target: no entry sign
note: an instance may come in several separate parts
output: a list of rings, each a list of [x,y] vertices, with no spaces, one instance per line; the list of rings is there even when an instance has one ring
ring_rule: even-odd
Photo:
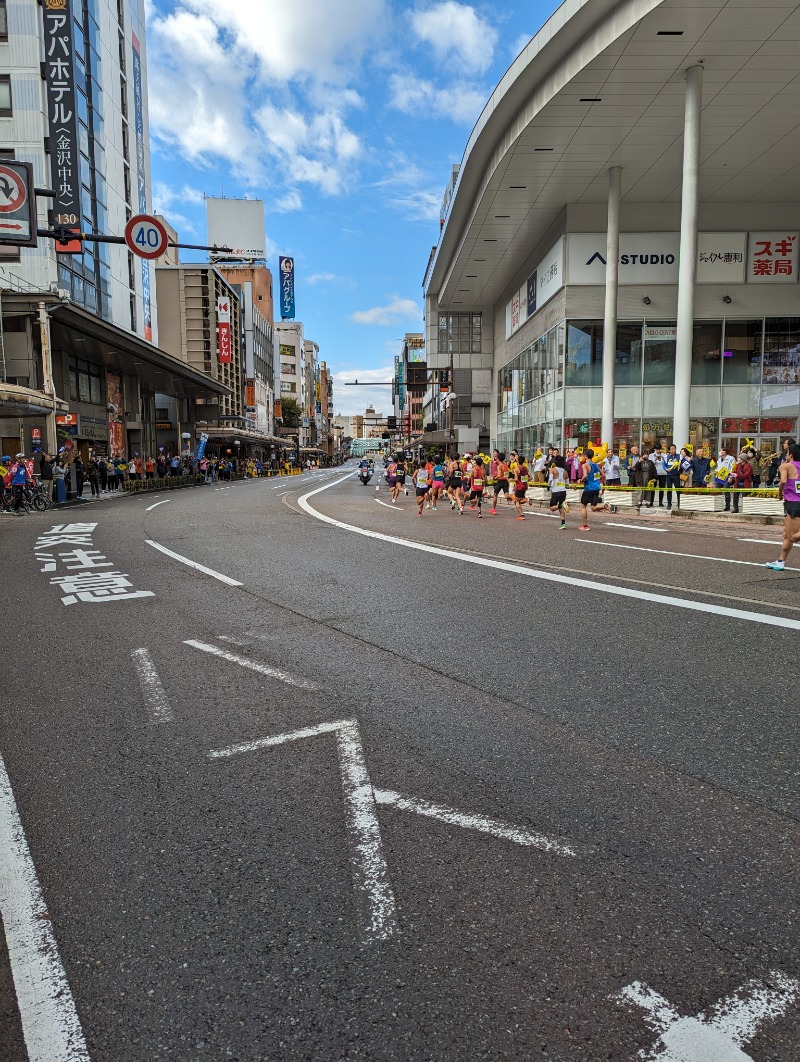
[[[28,163],[13,161],[3,161],[0,165],[0,244],[12,244],[18,246],[36,246],[36,211],[33,190],[32,166]]]
[[[131,218],[125,229],[125,238],[128,248],[135,254],[142,258],[149,259],[155,259],[164,254],[168,246],[168,235],[163,225],[154,217],[143,214]]]

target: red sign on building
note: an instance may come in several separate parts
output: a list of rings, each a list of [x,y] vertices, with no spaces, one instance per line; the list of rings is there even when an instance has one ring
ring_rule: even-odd
[[[230,302],[229,298],[219,297],[217,303],[218,331],[218,359],[221,364],[229,364],[232,360],[231,337],[231,319]]]

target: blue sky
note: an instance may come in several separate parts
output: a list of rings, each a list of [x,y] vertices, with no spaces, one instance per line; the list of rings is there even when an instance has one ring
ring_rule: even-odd
[[[403,333],[422,330],[421,281],[431,248],[437,239],[439,208],[452,165],[460,161],[473,124],[508,65],[556,7],[554,0],[477,4],[446,0],[422,0],[415,4],[365,0],[148,0],[148,67],[154,208],[166,215],[187,243],[206,240],[204,195],[251,196],[266,201],[268,263],[275,274],[278,253],[295,256],[297,317],[334,372],[336,412],[361,412],[368,401],[387,412],[388,389],[344,388],[344,380],[389,379]]]

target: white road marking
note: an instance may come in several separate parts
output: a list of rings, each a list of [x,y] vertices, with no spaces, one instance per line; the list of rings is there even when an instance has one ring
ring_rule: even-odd
[[[645,1021],[660,1037],[650,1050],[639,1052],[639,1057],[651,1062],[754,1062],[742,1049],[743,1045],[754,1038],[762,1023],[780,1016],[800,994],[800,982],[777,971],[772,971],[765,982],[753,980],[743,985],[731,995],[695,1017],[682,1017],[670,1003],[646,984],[635,982],[620,991],[614,998],[619,1002],[634,1004],[645,1011]]]
[[[311,690],[320,689],[317,685],[307,680],[295,676],[266,664],[243,657],[212,645],[195,640],[185,640],[184,644],[192,647],[272,678],[291,686]]]
[[[754,566],[762,569],[766,566],[760,562],[751,562],[716,556],[688,554],[669,550],[658,550],[652,548],[605,542],[597,540],[585,539],[574,540],[586,544],[598,545],[610,548],[616,548],[660,554],[664,555],[724,563],[748,566]]]
[[[343,789],[353,876],[367,941],[385,941],[397,931],[395,898],[389,881],[373,790],[368,772],[358,723],[354,720],[339,720],[253,742],[209,752],[209,758],[221,758],[330,733],[336,734],[338,760]]]
[[[146,512],[150,511],[156,507],[170,502],[172,499],[164,499],[158,502],[157,502],[152,505],[148,506],[145,510]]]
[[[332,526],[366,537],[411,549],[471,564],[504,571],[534,579],[591,590],[602,593],[693,611],[795,630],[800,630],[800,621],[764,613],[751,612],[689,599],[682,599],[654,593],[526,567],[512,563],[458,552],[358,527],[335,519],[317,511],[308,502],[308,498],[342,482],[338,480],[319,487],[298,498],[298,504],[309,515]]]
[[[376,503],[380,504],[385,507],[392,509],[396,507],[395,506],[391,504],[387,503],[384,502],[379,499],[372,499],[377,502]]]
[[[230,586],[242,586],[243,583],[211,569],[203,565],[189,559],[151,540],[145,540],[147,544],[168,556],[181,562]]]
[[[132,651],[131,657],[140,685],[145,702],[153,722],[160,723],[171,722],[173,718],[171,707],[148,648],[141,648]]]
[[[516,844],[535,847],[551,853],[566,856],[574,856],[578,854],[575,849],[556,839],[525,828],[512,826],[501,821],[477,814],[465,813],[420,799],[407,797],[395,791],[379,789],[374,789],[374,796],[378,804],[391,806],[403,811],[411,812],[449,824],[491,835]]]
[[[765,540],[752,538],[738,538],[737,541],[765,545],[781,547],[783,543],[782,540],[778,541]]]
[[[217,635],[218,639],[234,644],[240,647],[244,647],[248,644],[246,641],[232,636],[224,635]]]
[[[0,755],[0,908],[17,1000],[29,1062],[89,1062],[89,1054],[64,969],[60,959],[54,933],[3,760]]]
[[[665,528],[659,528],[649,527],[642,525],[634,525],[619,523],[607,524],[607,526],[626,530],[631,529],[657,533],[668,533],[669,529]]]

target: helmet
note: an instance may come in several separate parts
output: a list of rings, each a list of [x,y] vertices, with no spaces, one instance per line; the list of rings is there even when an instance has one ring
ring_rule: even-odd
[[[16,458],[18,459],[26,457],[25,456],[25,454],[21,452],[16,454]]]
[[[1,461],[5,464],[11,461],[11,459],[10,455],[2,455],[4,456],[0,457],[0,461]]]

